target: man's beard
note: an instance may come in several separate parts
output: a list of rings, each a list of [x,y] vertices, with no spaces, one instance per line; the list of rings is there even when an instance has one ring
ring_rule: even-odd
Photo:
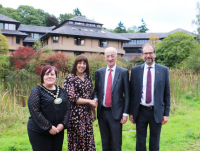
[[[155,58],[145,58],[144,60],[146,64],[152,64],[154,62]],[[147,61],[147,59],[151,59],[151,61]]]

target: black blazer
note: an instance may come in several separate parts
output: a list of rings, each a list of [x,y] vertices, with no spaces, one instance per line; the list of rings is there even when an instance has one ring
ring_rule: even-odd
[[[155,63],[155,74],[154,93],[154,116],[157,123],[159,123],[162,121],[162,117],[165,116],[169,116],[170,108],[170,90],[169,73],[168,68],[165,66],[160,65]],[[131,70],[130,90],[130,114],[133,115],[134,121],[136,121],[137,115],[141,100],[142,95],[143,81],[144,64],[133,67]]]
[[[112,88],[112,112],[114,119],[118,120],[122,118],[122,114],[124,113],[128,113],[129,109],[129,74],[127,69],[121,67],[116,65],[116,69],[113,83]],[[103,100],[104,92],[105,74],[106,70],[107,67],[104,67],[97,70],[96,69],[95,76],[95,81],[94,98],[97,98],[98,100],[97,114],[97,118],[99,118],[102,104]]]

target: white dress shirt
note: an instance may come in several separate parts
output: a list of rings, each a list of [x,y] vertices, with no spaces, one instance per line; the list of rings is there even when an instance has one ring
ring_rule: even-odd
[[[145,63],[144,70],[143,79],[143,83],[142,94],[141,103],[139,104],[146,106],[154,106],[154,90],[155,74],[155,62],[150,66],[149,66]],[[151,76],[151,102],[147,104],[146,101],[146,93],[147,83],[147,79],[148,67],[152,67],[150,68]]]

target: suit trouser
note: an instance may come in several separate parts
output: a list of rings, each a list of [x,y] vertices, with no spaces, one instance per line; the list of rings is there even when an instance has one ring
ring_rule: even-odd
[[[103,151],[121,151],[122,139],[122,123],[121,125],[120,120],[115,120],[113,117],[112,113],[111,108],[109,109],[101,108],[100,118],[98,120],[100,129],[102,144]]]
[[[64,130],[63,130],[57,134],[53,135],[50,134],[48,135],[38,133],[29,129],[28,128],[28,133],[30,142],[32,146],[33,151],[62,151],[63,140],[64,136]]]
[[[136,151],[146,151],[146,144],[147,128],[149,123],[150,134],[149,145],[149,151],[159,151],[160,134],[161,132],[161,123],[156,123],[154,116],[154,109],[148,109],[145,107],[140,105],[138,113],[136,120]]]

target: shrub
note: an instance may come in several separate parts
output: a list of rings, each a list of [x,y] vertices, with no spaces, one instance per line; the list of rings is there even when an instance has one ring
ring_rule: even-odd
[[[11,57],[9,56],[0,55],[0,77],[5,77],[11,69],[10,64],[11,63],[7,60]]]
[[[30,59],[34,57],[35,53],[35,51],[31,48],[33,47],[29,47],[27,46],[25,47],[20,47],[16,50],[15,51],[13,55],[13,58],[10,59],[11,63],[14,67],[14,71],[19,70],[23,68],[26,68],[28,61],[32,60]]]
[[[8,45],[6,37],[1,33],[1,29],[0,32],[0,55],[6,54],[4,55],[8,54],[9,50],[9,45]]]

